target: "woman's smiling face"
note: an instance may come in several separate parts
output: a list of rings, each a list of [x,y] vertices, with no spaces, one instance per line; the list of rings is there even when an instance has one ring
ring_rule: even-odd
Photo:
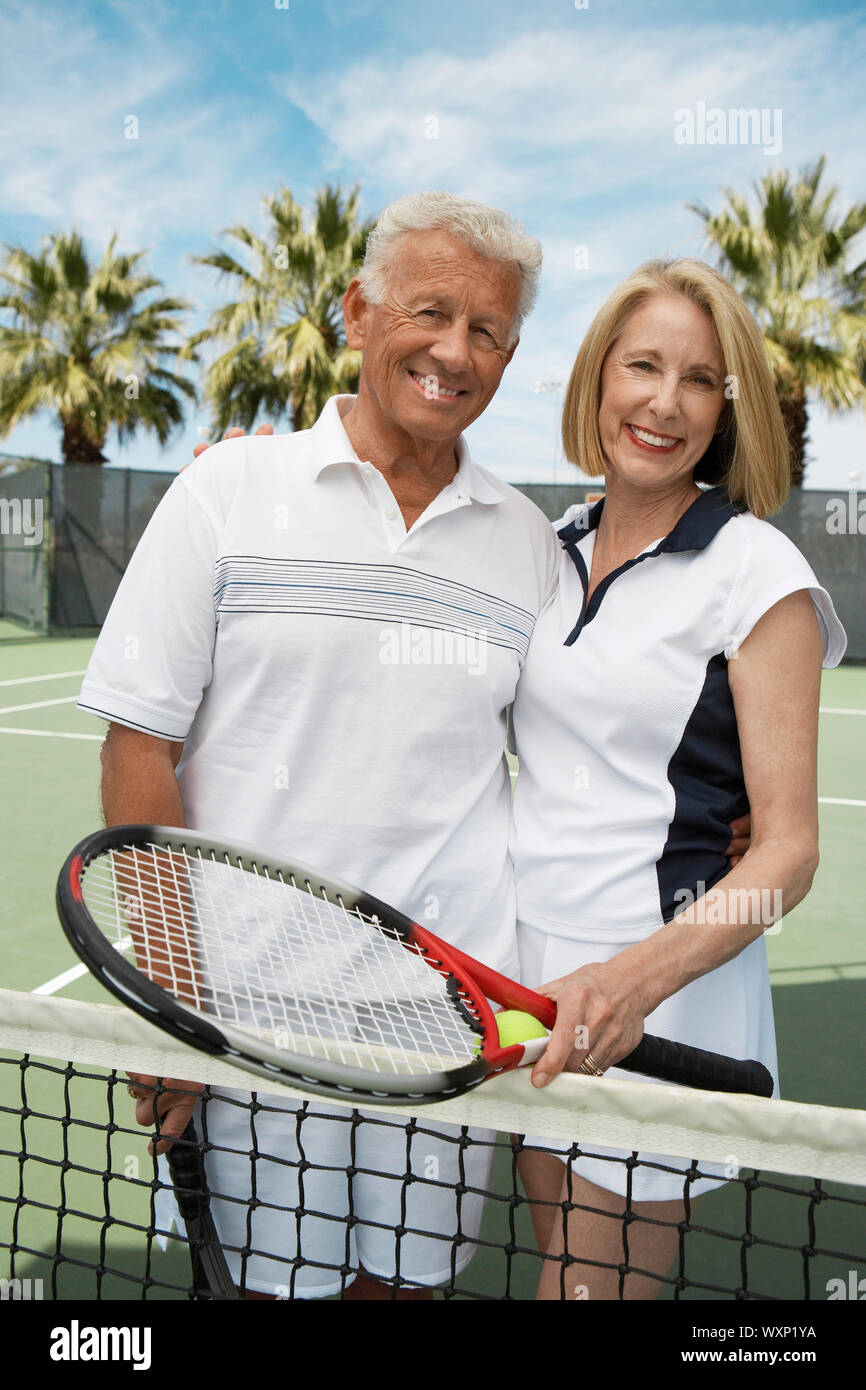
[[[629,315],[622,332],[609,351],[602,370],[599,428],[607,468],[613,476],[636,487],[664,488],[691,475],[710,444],[725,403],[725,368],[710,315],[683,295],[660,293],[651,296]]]

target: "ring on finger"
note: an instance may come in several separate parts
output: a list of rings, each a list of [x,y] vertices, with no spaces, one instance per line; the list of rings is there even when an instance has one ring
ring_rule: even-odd
[[[595,1077],[599,1077],[603,1076],[603,1071],[598,1065],[589,1051],[580,1065],[580,1070],[585,1073]]]

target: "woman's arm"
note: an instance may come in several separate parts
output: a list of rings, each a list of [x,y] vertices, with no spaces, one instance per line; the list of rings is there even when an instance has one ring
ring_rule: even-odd
[[[542,1085],[568,1063],[574,1070],[588,1049],[602,1070],[614,1065],[641,1040],[644,1018],[662,1002],[691,981],[732,959],[771,925],[764,913],[768,903],[776,916],[787,914],[808,892],[818,861],[817,798],[817,729],[822,647],[818,625],[809,593],[803,589],[782,599],[760,619],[729,664],[728,675],[737,717],[744,775],[752,816],[752,845],[736,867],[702,898],[643,941],[625,949],[609,962],[584,968],[542,989],[558,1001],[559,1017],[548,1048],[533,1072],[532,1081]]]

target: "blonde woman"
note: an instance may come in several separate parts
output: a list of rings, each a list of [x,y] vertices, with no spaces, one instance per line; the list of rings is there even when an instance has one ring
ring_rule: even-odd
[[[637,1044],[644,1030],[735,1056],[759,1058],[778,1076],[764,931],[807,894],[818,862],[816,756],[820,669],[840,661],[846,641],[828,595],[794,545],[764,519],[782,507],[789,489],[788,450],[781,416],[756,325],[741,299],[722,277],[699,261],[646,264],[619,286],[595,318],[575,361],[563,409],[565,455],[589,475],[605,475],[604,501],[570,509],[556,528],[562,548],[558,590],[536,625],[513,712],[519,766],[511,845],[517,878],[521,978],[558,999],[558,1024],[532,1079],[542,1086],[568,1062],[594,1074],[604,1073]],[[720,1169],[689,1182],[686,1162],[652,1155],[632,1171],[610,1150],[574,1162],[528,1148],[521,1162],[542,1251],[578,1255],[579,1263],[546,1262],[538,1297],[560,1299],[584,1285],[591,1299],[652,1298],[660,1292],[676,1254],[686,1189],[690,1200],[724,1180]],[[725,856],[732,819],[751,809],[751,847],[733,869]],[[564,1225],[560,1201],[577,1204]]]

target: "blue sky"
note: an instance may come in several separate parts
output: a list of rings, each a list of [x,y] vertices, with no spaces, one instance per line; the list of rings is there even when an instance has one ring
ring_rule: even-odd
[[[0,53],[5,54],[0,122],[0,241],[36,246],[44,233],[78,226],[96,256],[115,229],[124,250],[148,250],[148,269],[195,306],[188,328],[199,327],[223,293],[214,272],[190,265],[190,257],[217,247],[221,230],[239,221],[264,229],[259,200],[285,183],[305,205],[323,182],[360,183],[366,216],[410,189],[438,186],[510,209],[543,241],[545,261],[540,299],[495,401],[469,432],[474,456],[510,482],[579,477],[558,454],[559,395],[536,386],[566,379],[577,347],[592,316],[615,283],[650,255],[705,254],[700,223],[684,204],[696,200],[718,208],[729,185],[744,190],[774,164],[796,169],[825,151],[843,204],[864,196],[863,72],[866,67],[866,18],[859,0],[762,0],[691,0],[437,0],[435,7],[398,0],[287,0],[208,0],[77,0],[77,4],[5,0],[0,15]],[[813,410],[808,485],[820,487],[866,486],[866,424],[860,412],[832,418]],[[676,111],[697,109],[754,107],[781,112],[781,150],[773,154],[752,143],[678,144],[674,137]],[[194,407],[165,450],[143,433],[122,450],[110,435],[106,451],[117,465],[175,470],[189,459],[207,415]],[[59,458],[58,425],[46,416],[22,426],[0,442],[1,451]],[[137,115],[139,140],[125,139],[124,120]]]

